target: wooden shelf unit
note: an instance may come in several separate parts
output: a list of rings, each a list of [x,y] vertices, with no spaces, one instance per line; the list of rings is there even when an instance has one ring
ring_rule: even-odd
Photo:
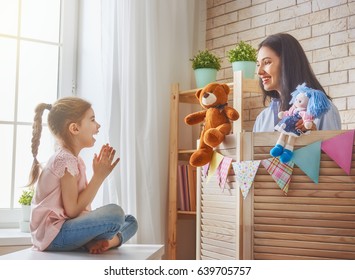
[[[197,171],[198,177],[197,189],[196,226],[197,230],[196,239],[196,259],[202,260],[215,259],[242,259],[241,252],[243,237],[240,227],[243,220],[242,204],[243,200],[236,182],[232,167],[230,170],[224,191],[219,186],[215,174],[208,183],[202,176],[201,168]],[[257,79],[242,79],[242,72],[235,72],[232,85],[233,89],[232,96],[233,107],[239,112],[240,117],[237,121],[233,122],[233,130],[231,134],[226,136],[225,140],[215,150],[222,155],[230,157],[234,161],[240,161],[244,159],[243,152],[243,148],[249,144],[244,141],[242,135],[247,131],[251,131],[253,123],[247,116],[249,108],[245,98],[253,98],[261,96],[261,90]]]
[[[196,212],[178,210],[178,196],[177,192],[178,180],[178,161],[184,161],[188,162],[189,159],[194,150],[188,149],[179,150],[179,108],[180,103],[197,104],[199,103],[195,96],[196,89],[185,91],[180,91],[179,84],[173,84],[171,88],[171,98],[170,102],[171,106],[170,115],[170,138],[169,169],[169,185],[168,230],[167,259],[173,260],[176,259],[177,253],[177,226],[178,218],[180,217],[196,219]],[[192,238],[195,238],[194,234],[192,234]]]
[[[183,218],[190,218],[196,220],[197,224],[196,230],[197,230],[196,236],[191,236],[192,239],[197,237],[196,242],[199,243],[199,227],[198,222],[200,218],[199,205],[196,205],[197,212],[183,211],[177,211],[177,182],[178,178],[177,171],[179,161],[188,161],[194,150],[189,149],[179,150],[179,106],[181,103],[194,104],[199,104],[195,94],[198,89],[194,89],[181,91],[178,84],[173,84],[171,88],[171,92],[170,131],[170,142],[169,165],[169,182],[168,233],[167,256],[168,259],[176,259],[177,253],[177,227],[178,219]],[[243,93],[260,93],[260,89],[257,80],[247,79],[242,79],[242,72],[235,72],[233,83],[227,83],[231,90],[229,103],[239,112],[240,117],[237,121],[233,122],[233,132],[241,131],[245,128],[243,110]],[[197,197],[201,183],[201,179],[199,175],[197,175]],[[200,168],[197,169],[197,174],[200,174]],[[196,249],[199,250],[199,245],[196,243]],[[196,256],[197,258],[199,254],[197,251]]]

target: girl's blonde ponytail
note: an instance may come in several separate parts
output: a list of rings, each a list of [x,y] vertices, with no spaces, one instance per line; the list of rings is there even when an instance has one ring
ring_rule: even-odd
[[[51,104],[40,103],[36,108],[35,110],[35,114],[32,133],[32,140],[31,149],[33,157],[33,161],[30,173],[28,186],[33,186],[37,181],[39,177],[40,171],[40,164],[37,159],[39,144],[40,146],[40,141],[42,129],[42,119],[43,113],[45,109],[51,110],[52,106]]]

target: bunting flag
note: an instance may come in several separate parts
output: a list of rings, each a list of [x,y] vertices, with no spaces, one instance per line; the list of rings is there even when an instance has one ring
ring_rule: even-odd
[[[214,151],[212,157],[209,168],[208,173],[207,182],[209,182],[210,178],[214,175],[216,171],[224,157],[224,156]]]
[[[291,179],[291,177],[293,170],[294,162],[292,161],[286,164],[281,163],[279,159],[280,158],[268,158],[270,159],[265,159],[261,161],[262,164],[275,181],[280,188],[287,195],[288,190]]]
[[[287,195],[295,163],[314,183],[319,184],[319,177],[321,154],[322,150],[344,170],[350,176],[354,143],[355,129],[336,136],[324,141],[318,141],[294,151],[292,160],[286,164],[281,163],[278,157],[255,161],[232,162],[232,159],[224,156],[214,151],[211,162],[202,167],[202,175],[205,179],[207,175],[207,183],[216,173],[216,180],[221,188],[224,190],[230,166],[232,163],[238,185],[245,200],[249,192],[260,164],[261,163],[272,177],[282,191]]]
[[[217,176],[220,188],[221,187],[223,191],[224,189],[228,174],[232,160],[232,158],[226,157],[224,157],[222,161],[217,170]]]
[[[319,180],[319,174],[321,154],[321,141],[319,141],[294,151],[293,159],[292,159],[295,164],[308,176],[316,183],[318,184]]]
[[[261,161],[257,160],[258,161],[251,161],[233,162],[232,164],[236,177],[238,183],[244,199],[246,198],[248,194],[254,180],[255,175],[257,171]]]
[[[208,163],[203,166],[202,167],[202,174],[203,178],[207,178],[206,177],[208,173],[209,165],[211,164]]]
[[[354,134],[355,130],[351,130],[351,131],[341,134],[330,139],[326,140],[321,143],[321,149],[333,160],[350,176],[351,163],[352,159],[352,155],[354,140]]]

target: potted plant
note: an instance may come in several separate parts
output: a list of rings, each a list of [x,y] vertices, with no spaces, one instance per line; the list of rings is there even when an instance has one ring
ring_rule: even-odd
[[[208,50],[200,51],[189,61],[192,61],[192,67],[195,73],[196,82],[197,88],[203,87],[209,83],[216,81],[217,73],[221,68],[221,59]]]
[[[23,232],[30,232],[29,228],[31,209],[31,202],[34,195],[34,191],[33,187],[29,187],[24,190],[23,191],[18,201],[21,204],[22,208],[22,219],[20,222],[20,230]]]
[[[246,78],[254,78],[256,66],[257,54],[257,50],[249,44],[243,41],[240,41],[235,47],[227,52],[227,56],[230,63],[232,63],[233,71],[243,71],[243,76]]]

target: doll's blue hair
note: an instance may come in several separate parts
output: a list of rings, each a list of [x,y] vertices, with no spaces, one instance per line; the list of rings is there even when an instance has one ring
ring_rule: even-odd
[[[313,116],[315,118],[319,118],[329,110],[331,105],[331,102],[323,91],[314,89],[307,87],[305,83],[302,84],[297,86],[295,91],[291,93],[292,97],[290,104],[294,103],[296,98],[300,93],[304,93],[309,99],[307,107],[307,112]]]

